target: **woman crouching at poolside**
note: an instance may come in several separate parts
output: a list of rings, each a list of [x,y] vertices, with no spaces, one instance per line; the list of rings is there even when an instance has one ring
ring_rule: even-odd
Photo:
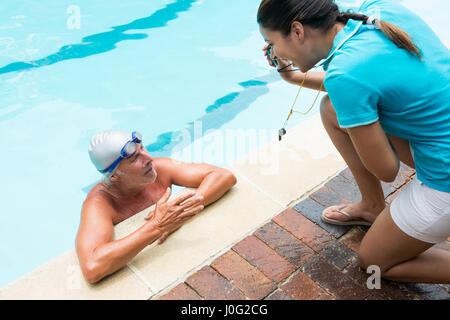
[[[321,218],[326,222],[341,225],[371,225],[360,245],[358,256],[362,269],[374,264],[380,268],[382,277],[392,280],[408,282],[450,283],[450,252],[432,246],[450,237],[450,53],[434,33],[419,17],[396,2],[385,0],[368,0],[363,3],[358,14],[340,12],[333,0],[262,0],[258,11],[257,18],[261,33],[267,43],[263,50],[270,50],[269,64],[273,58],[284,80],[318,90],[323,85],[328,94],[321,102],[321,115],[323,124],[333,143],[349,167],[358,185],[362,198],[360,202],[346,205],[340,204],[325,209]],[[386,206],[380,181],[392,182],[399,172],[399,160],[416,170],[417,176],[399,193],[390,206]],[[326,72],[305,73],[320,62]],[[293,66],[298,66],[301,72],[291,72]]]

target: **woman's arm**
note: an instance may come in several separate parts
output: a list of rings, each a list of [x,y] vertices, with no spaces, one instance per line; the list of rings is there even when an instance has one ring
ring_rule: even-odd
[[[369,171],[379,179],[386,182],[390,182],[394,181],[398,173],[400,164],[398,155],[391,145],[379,122],[379,121],[366,125],[346,129],[360,158],[366,168]]]
[[[324,80],[326,72],[308,72],[305,77],[305,73],[298,71],[291,72],[280,72],[280,76],[287,82],[295,85],[299,85],[305,80],[303,86],[310,89],[316,90],[320,90],[326,92],[325,88],[322,84]]]

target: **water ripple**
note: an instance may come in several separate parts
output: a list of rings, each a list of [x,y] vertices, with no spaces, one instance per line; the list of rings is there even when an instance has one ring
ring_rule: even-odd
[[[0,68],[0,74],[2,74],[50,65],[66,60],[84,58],[88,56],[94,55],[110,51],[116,48],[116,44],[125,40],[137,40],[147,38],[147,35],[142,33],[136,34],[126,34],[125,32],[131,30],[139,30],[156,28],[166,26],[168,22],[176,19],[179,13],[188,11],[196,0],[178,0],[177,2],[169,4],[162,9],[156,11],[150,16],[135,20],[127,24],[113,27],[111,31],[90,35],[83,38],[81,43],[75,44],[71,44],[61,47],[58,52],[38,60],[14,62]]]

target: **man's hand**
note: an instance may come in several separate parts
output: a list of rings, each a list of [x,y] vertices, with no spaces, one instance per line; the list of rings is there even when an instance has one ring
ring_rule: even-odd
[[[164,242],[169,235],[180,228],[182,224],[202,210],[205,207],[202,205],[203,197],[201,196],[196,196],[195,192],[190,192],[175,199],[169,202],[167,202],[170,196],[170,188],[168,188],[166,192],[156,204],[155,210],[147,215],[145,219],[154,224],[155,227],[161,231],[162,235],[158,240],[158,244]]]

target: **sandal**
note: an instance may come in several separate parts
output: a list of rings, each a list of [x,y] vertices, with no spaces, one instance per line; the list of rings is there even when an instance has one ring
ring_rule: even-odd
[[[327,223],[337,225],[357,225],[370,226],[373,224],[369,222],[361,219],[358,220],[356,219],[346,221],[342,221],[335,219],[331,219],[325,216],[326,211],[336,207],[340,207],[338,209],[334,209],[338,212],[348,217],[349,218],[354,218],[350,214],[342,210],[340,210],[346,206],[347,205],[334,205],[336,206],[331,206],[322,211],[322,220]]]

